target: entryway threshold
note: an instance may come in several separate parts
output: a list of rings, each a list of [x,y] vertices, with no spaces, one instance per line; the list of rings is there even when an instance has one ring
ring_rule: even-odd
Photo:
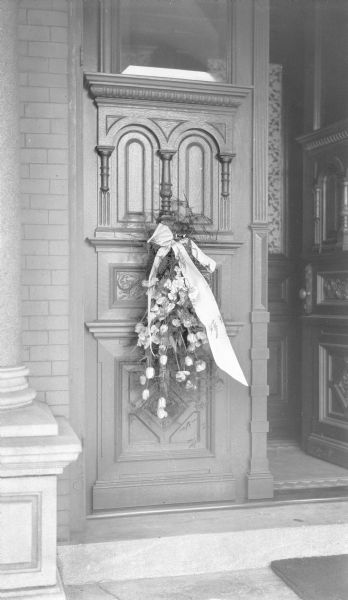
[[[193,575],[174,577],[169,576],[160,578],[133,580],[121,582],[113,581],[104,581],[81,585],[70,586],[66,587],[67,600],[110,600],[114,598],[121,600],[176,600],[180,599],[201,600],[208,600],[217,599],[234,600],[238,598],[246,600],[298,600],[298,596],[278,577],[268,568],[208,574]]]
[[[299,490],[318,490],[317,495],[318,498],[325,496],[325,491],[319,491],[325,488],[337,488],[341,494],[342,489],[348,490],[348,469],[317,458],[305,453],[296,442],[291,443],[284,441],[269,443],[268,448],[269,467],[274,479],[274,490],[277,492],[287,490],[294,490],[298,493]]]
[[[93,523],[93,522],[106,519],[156,515],[156,518],[161,519],[163,515],[189,513],[198,513],[216,511],[223,511],[244,510],[281,505],[304,503],[313,503],[348,501],[348,485],[344,485],[333,487],[294,487],[275,489],[274,498],[255,500],[247,500],[240,502],[231,501],[217,502],[191,503],[167,505],[158,505],[134,508],[123,508],[112,510],[102,510],[96,511],[86,517],[87,522]]]
[[[289,503],[277,503],[267,506],[255,506],[246,510],[240,507],[233,510],[196,511],[176,513],[130,516],[120,519],[108,518],[95,521],[100,533],[95,529],[93,542],[58,546],[58,552],[64,583],[73,585],[110,579],[115,580],[186,575],[268,567],[271,561],[294,557],[344,554],[348,552],[348,501],[328,501]],[[109,541],[105,541],[106,530],[109,535]]]

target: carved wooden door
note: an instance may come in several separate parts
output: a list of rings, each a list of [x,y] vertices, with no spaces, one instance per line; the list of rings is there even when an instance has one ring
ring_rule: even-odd
[[[348,467],[348,252],[348,138],[347,121],[303,137],[305,177],[303,228],[303,252],[304,263],[303,286],[299,294],[303,302],[302,404],[303,424],[302,438],[304,450],[319,458]]]
[[[134,326],[145,310],[144,278],[147,258],[144,223],[154,226],[162,190],[172,186],[173,196],[186,197],[193,212],[204,216],[205,228],[198,244],[216,260],[218,267],[211,283],[222,310],[229,335],[235,336],[242,327],[234,308],[234,281],[239,280],[240,292],[247,283],[240,274],[248,272],[248,256],[238,260],[242,243],[233,236],[233,225],[238,219],[239,209],[233,207],[235,133],[239,108],[249,93],[247,89],[221,85],[210,85],[208,90],[200,83],[182,84],[152,80],[151,84],[121,75],[86,75],[90,93],[98,106],[98,152],[100,164],[99,189],[96,235],[90,241],[97,253],[97,318],[86,325],[96,341],[97,393],[95,408],[97,465],[93,488],[92,510],[191,502],[233,500],[235,496],[231,420],[234,394],[248,397],[248,391],[228,380],[217,387],[212,367],[211,385],[204,385],[194,394],[185,393],[173,381],[170,387],[167,419],[160,421],[156,415],[157,398],[143,406],[139,404],[140,393],[139,376],[142,369],[135,345]]]

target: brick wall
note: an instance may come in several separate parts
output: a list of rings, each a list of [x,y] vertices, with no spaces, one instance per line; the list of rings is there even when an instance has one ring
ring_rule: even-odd
[[[69,6],[67,0],[20,0],[19,33],[21,164],[22,220],[23,234],[23,287],[23,340],[24,352],[23,361],[30,367],[30,383],[37,391],[39,399],[48,403],[55,415],[69,416],[69,341],[68,326],[69,304],[69,247],[68,122],[68,68],[69,64],[68,29]],[[69,504],[69,490],[68,477],[66,472],[59,480],[58,523],[59,539],[66,539],[68,534]]]

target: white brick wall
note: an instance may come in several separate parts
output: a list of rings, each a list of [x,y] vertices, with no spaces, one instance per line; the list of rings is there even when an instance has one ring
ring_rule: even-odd
[[[30,383],[37,391],[38,398],[48,403],[56,415],[69,416],[69,344],[68,326],[69,304],[68,153],[68,65],[68,0],[20,0],[19,40],[21,161],[21,173],[23,250],[23,328],[24,362],[30,367]],[[67,473],[59,480],[58,521],[58,534],[60,539],[67,539],[69,527],[69,485]]]

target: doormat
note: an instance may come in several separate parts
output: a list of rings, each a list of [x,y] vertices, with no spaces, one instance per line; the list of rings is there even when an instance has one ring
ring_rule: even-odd
[[[279,560],[271,562],[271,569],[290,587],[304,600],[348,600],[348,554],[344,555],[332,556],[309,557]]]

